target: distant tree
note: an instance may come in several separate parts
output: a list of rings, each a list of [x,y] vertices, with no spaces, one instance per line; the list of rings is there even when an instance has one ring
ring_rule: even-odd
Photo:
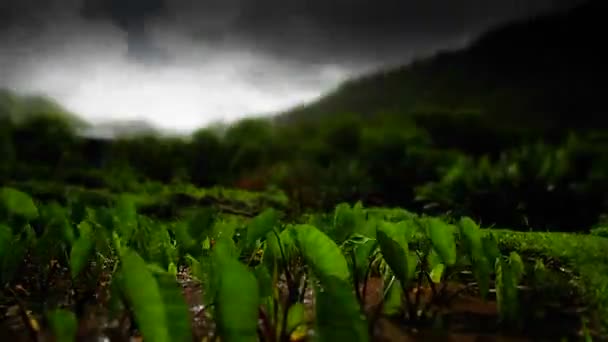
[[[226,154],[225,147],[219,135],[214,131],[210,129],[202,129],[197,131],[193,134],[190,149],[190,153],[191,157],[189,166],[191,179],[195,184],[203,186],[210,186],[222,182],[226,175],[228,158]]]

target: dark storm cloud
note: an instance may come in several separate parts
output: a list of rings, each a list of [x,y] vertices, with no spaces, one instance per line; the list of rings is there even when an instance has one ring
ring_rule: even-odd
[[[514,18],[528,16],[551,8],[568,6],[577,0],[401,0],[66,0],[0,0],[0,86],[23,92],[45,93],[94,122],[122,118],[148,120],[157,125],[189,130],[199,125],[220,119],[234,119],[248,114],[275,112],[320,96],[347,78],[383,66],[409,62],[412,58],[430,54],[440,49],[462,46],[488,27]]]
[[[143,0],[112,0],[120,3],[111,14],[116,21],[123,21],[127,18],[136,22],[151,12],[160,12],[163,8],[165,17],[174,19],[172,25],[188,29],[202,39],[219,42],[234,42],[264,52],[321,62],[329,60],[340,61],[374,61],[383,59],[382,55],[404,54],[402,59],[407,59],[419,51],[423,54],[440,46],[457,45],[493,25],[515,18],[527,16],[557,7],[563,7],[576,2],[572,0],[466,0],[455,1],[435,0],[309,0],[305,1],[291,0],[225,0],[221,1],[155,0],[153,5]]]
[[[75,7],[84,18],[106,18],[127,32],[128,45],[133,55],[152,55],[161,51],[162,44],[153,44],[149,31],[154,30],[155,23],[174,29],[206,43],[223,44],[238,44],[259,52],[323,63],[328,61],[337,62],[371,62],[396,59],[406,60],[417,54],[425,54],[440,47],[448,47],[461,44],[490,26],[515,18],[531,15],[557,7],[566,7],[577,0],[419,0],[415,1],[399,0],[209,0],[78,0],[67,1],[37,0],[4,0],[0,7],[0,17],[6,25],[19,17],[41,17],[51,7]]]

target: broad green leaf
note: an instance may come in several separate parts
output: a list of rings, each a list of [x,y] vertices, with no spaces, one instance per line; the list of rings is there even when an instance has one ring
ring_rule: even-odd
[[[491,264],[489,262],[484,256],[480,259],[474,259],[472,266],[472,271],[476,279],[480,294],[480,297],[484,299],[486,298],[488,293],[489,293],[490,281],[492,270]]]
[[[438,265],[443,263],[442,259],[434,249],[431,249],[427,257],[427,262],[428,268],[432,270],[433,269]]]
[[[395,279],[395,281],[391,284],[386,297],[383,303],[383,313],[390,316],[396,315],[402,312],[403,304],[403,290],[400,281]]]
[[[354,228],[354,233],[360,234],[369,238],[375,238],[375,227],[372,225],[368,225],[368,220],[366,219],[366,215],[365,210],[361,201],[359,201],[353,206],[352,211],[354,218],[355,227]]]
[[[296,303],[290,307],[288,312],[287,327],[287,333],[290,334],[299,326],[306,323],[305,318],[305,307],[303,303]]]
[[[196,241],[200,241],[204,239],[212,234],[215,220],[215,211],[211,208],[204,208],[197,210],[193,217],[189,220],[188,225],[188,234],[193,237]]]
[[[408,272],[407,279],[414,279],[417,273],[418,267],[420,261],[416,252],[409,251],[408,264]]]
[[[401,230],[404,235],[405,233],[405,237],[406,241],[411,241],[413,240],[416,233],[417,227],[415,223],[412,219],[406,219],[401,221],[394,223],[397,227],[397,229]]]
[[[181,289],[174,276],[166,272],[162,272],[155,274],[163,302],[164,307],[171,341],[176,341],[191,342],[192,338],[191,323],[189,309],[186,303]]]
[[[197,240],[189,234],[188,227],[186,223],[179,222],[174,224],[171,228],[175,236],[175,240],[178,242],[179,248],[188,253],[198,256],[202,251],[200,244],[197,244]]]
[[[297,246],[293,236],[294,233],[292,229],[286,229],[279,233],[273,230],[266,235],[266,244],[263,256],[263,262],[271,274],[274,270],[275,264],[279,269],[283,269],[292,258],[297,255]],[[282,260],[284,256],[286,260]]]
[[[59,342],[72,342],[76,340],[77,328],[78,330],[78,324],[76,316],[73,312],[64,310],[55,310],[47,313],[46,315],[50,329],[54,337],[54,341]]]
[[[427,233],[430,239],[434,249],[439,255],[447,266],[451,266],[455,264],[456,260],[456,245],[454,237],[454,232],[451,226],[437,218],[430,218],[430,219],[424,221],[426,222]]]
[[[431,270],[430,275],[432,281],[437,284],[440,283],[445,269],[445,265],[443,264],[438,264]]]
[[[278,224],[279,216],[278,212],[274,208],[269,208],[251,220],[248,226],[247,233],[247,246],[253,247],[257,240],[263,238]]]
[[[490,263],[494,263],[496,259],[501,257],[500,249],[499,249],[497,241],[492,233],[488,233],[487,235],[482,238],[482,242],[484,253],[486,257]]]
[[[171,262],[168,267],[167,272],[173,276],[176,277],[178,273],[178,269],[176,264],[172,262]]]
[[[361,313],[359,304],[353,292],[352,287],[347,281],[331,276],[325,278],[321,287],[315,290],[316,296],[316,330],[317,340],[321,342],[352,341],[369,341],[369,335],[365,319]]]
[[[217,277],[213,277],[213,257],[202,255],[199,261],[190,255],[185,255],[186,262],[189,266],[191,273],[201,282],[201,286],[204,290],[203,293],[203,304],[208,305],[213,302],[217,288]]]
[[[357,270],[356,269],[358,275],[362,276],[366,273],[370,263],[370,259],[375,250],[377,246],[377,241],[373,240],[369,240],[364,243],[355,247],[353,251]]]
[[[39,210],[41,219],[45,225],[45,234],[49,234],[51,239],[55,240],[59,239],[68,243],[71,244],[75,241],[74,230],[69,220],[67,211],[57,203],[53,202],[53,203],[43,206]]]
[[[274,286],[272,279],[272,276],[267,268],[262,265],[258,265],[260,266],[255,267],[253,271],[258,283],[259,293],[260,298],[263,299],[272,295],[272,290]]]
[[[399,226],[388,222],[384,222],[378,227],[377,234],[377,238],[383,257],[397,278],[403,284],[407,284],[411,278],[412,272],[408,269],[410,268],[408,242],[405,237],[404,232],[399,229]]]
[[[341,251],[334,241],[315,227],[308,225],[298,225],[293,228],[296,233],[298,245],[301,253],[308,266],[311,267],[316,276],[323,282],[325,279],[334,278],[340,279],[344,281],[348,281],[350,274],[347,262]]]
[[[70,252],[70,271],[73,279],[75,279],[86,266],[88,263],[89,259],[93,253],[95,243],[94,238],[94,234],[92,228],[88,222],[84,221],[78,225],[79,234],[80,236],[73,245]]]
[[[483,255],[482,237],[482,233],[477,225],[473,220],[468,217],[463,217],[460,221],[458,226],[460,229],[460,233],[465,246],[466,250],[470,257]]]
[[[213,226],[212,238],[219,239],[224,238],[229,239],[233,238],[238,227],[238,223],[233,220],[223,220],[221,221],[216,221]]]
[[[472,219],[465,217],[460,220],[459,225],[461,235],[464,246],[471,261],[473,273],[477,281],[481,297],[485,299],[489,291],[490,276],[495,258],[490,263],[484,251],[484,244],[482,240],[482,233],[476,223]],[[495,251],[491,253],[497,253]]]
[[[0,189],[0,201],[9,214],[19,216],[29,220],[33,220],[39,217],[38,209],[29,195],[25,193],[9,187],[4,187]]]
[[[509,261],[511,265],[511,267],[517,283],[521,280],[525,272],[524,264],[519,254],[515,252],[511,252],[509,257]]]
[[[248,269],[248,268],[237,260],[223,253],[215,254],[215,260],[221,272],[215,275],[218,280],[218,287],[216,301],[216,318],[219,334],[223,341],[231,342],[234,341],[257,341],[258,308],[260,303],[257,279]]]
[[[354,232],[356,227],[356,219],[353,210],[348,203],[340,203],[336,208],[334,212],[334,219],[332,235],[337,243],[340,244],[349,237],[348,236]]]
[[[121,195],[118,199],[116,204],[115,211],[121,236],[127,243],[130,240],[134,232],[138,227],[138,220],[136,207],[134,201],[132,197],[128,195]]]
[[[213,256],[221,255],[223,257],[236,259],[238,256],[238,252],[236,246],[234,242],[231,238],[226,237],[222,237],[217,239],[213,248]]]
[[[495,266],[496,280],[496,295],[499,314],[502,321],[511,323],[517,320],[519,307],[518,298],[518,292],[517,285],[518,285],[516,272],[513,268],[512,265],[501,258],[497,258]]]
[[[142,334],[143,338],[147,341],[160,342],[171,341],[168,323],[163,300],[157,281],[142,258],[136,253],[128,249],[124,249],[121,254],[120,261],[122,265],[118,275],[122,291],[135,317],[135,320]]]

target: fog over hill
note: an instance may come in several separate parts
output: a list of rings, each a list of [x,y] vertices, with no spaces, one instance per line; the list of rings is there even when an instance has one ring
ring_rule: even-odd
[[[273,113],[318,98],[345,80],[386,66],[407,63],[417,56],[428,56],[441,49],[462,47],[491,26],[552,9],[570,6],[577,1],[492,1],[468,0],[448,3],[439,0],[413,1],[381,0],[281,2],[274,0],[255,1],[229,0],[190,1],[186,0],[145,1],[141,0],[65,0],[59,1],[7,0],[0,3],[0,37],[3,43],[0,49],[0,87],[23,93],[48,95],[92,123],[112,122],[118,120],[144,120],[155,126],[185,132],[214,121],[231,120],[258,113]]]

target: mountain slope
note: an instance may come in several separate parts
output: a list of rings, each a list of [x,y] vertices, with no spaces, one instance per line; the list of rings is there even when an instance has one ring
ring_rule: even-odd
[[[604,83],[608,74],[605,62],[608,56],[602,45],[604,28],[603,20],[608,8],[608,2],[589,1],[566,12],[553,13],[512,23],[489,31],[467,48],[459,51],[440,53],[433,57],[396,69],[365,76],[348,82],[317,102],[293,109],[279,116],[279,121],[315,120],[324,116],[345,113],[356,113],[362,115],[373,115],[380,112],[393,112],[403,115],[416,113],[457,112],[479,113],[488,120],[507,125],[564,128],[587,128],[608,127],[608,117],[603,106],[607,87]]]

